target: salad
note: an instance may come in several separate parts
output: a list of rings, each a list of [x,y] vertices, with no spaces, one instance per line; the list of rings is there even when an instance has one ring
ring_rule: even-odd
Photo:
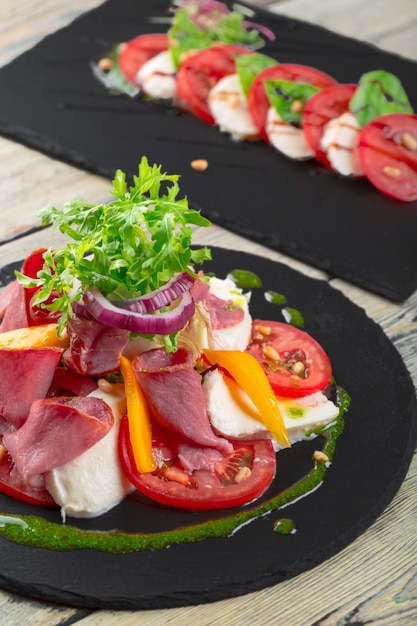
[[[398,78],[380,68],[360,76],[355,84],[340,84],[335,78],[316,68],[293,63],[282,63],[258,51],[275,35],[260,25],[249,21],[238,10],[232,11],[223,3],[212,0],[186,0],[175,7],[170,27],[166,33],[145,34],[118,45],[93,65],[94,74],[113,92],[143,97],[188,111],[207,124],[214,125],[237,141],[263,140],[285,157],[295,160],[315,159],[335,174],[355,179],[365,177],[380,191],[397,200],[412,202],[417,200],[417,120],[407,95]]]
[[[339,412],[338,402],[330,399],[332,368],[326,352],[309,334],[285,321],[251,319],[249,294],[236,281],[237,272],[223,278],[205,274],[200,268],[210,257],[210,249],[191,246],[193,226],[209,227],[209,222],[179,196],[178,176],[166,174],[143,158],[130,187],[123,172],[117,170],[111,191],[115,199],[107,204],[90,205],[76,199],[60,209],[49,206],[39,212],[43,225],[51,224],[69,237],[65,248],[34,250],[1,295],[0,354],[0,384],[1,430],[0,491],[13,498],[44,507],[59,507],[63,517],[97,517],[118,504],[135,489],[152,501],[192,511],[237,508],[258,499],[269,487],[276,471],[276,454],[335,421]],[[330,460],[318,455],[314,462],[326,463]]]

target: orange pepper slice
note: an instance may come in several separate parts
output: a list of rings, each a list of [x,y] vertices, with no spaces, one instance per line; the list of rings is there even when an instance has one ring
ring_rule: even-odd
[[[152,454],[152,443],[151,416],[142,391],[137,381],[130,361],[125,357],[121,355],[120,362],[120,369],[124,380],[127,406],[127,415],[129,427],[129,434],[133,455],[138,473],[148,473],[154,471],[157,466]]]
[[[212,350],[204,349],[203,354],[211,365],[217,364],[226,371],[247,394],[259,412],[257,418],[271,433],[280,448],[286,448],[291,446],[286,427],[275,395],[260,363],[251,354],[235,350]]]
[[[12,330],[0,333],[0,349],[20,350],[32,348],[51,347],[58,347],[65,348],[69,343],[68,333],[64,332],[60,338],[57,333],[58,324],[52,323],[48,324],[40,325]]]

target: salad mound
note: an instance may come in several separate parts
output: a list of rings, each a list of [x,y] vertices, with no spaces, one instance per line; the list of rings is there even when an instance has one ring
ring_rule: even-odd
[[[270,485],[276,470],[276,453],[334,421],[340,409],[327,395],[333,373],[326,353],[310,335],[292,325],[272,320],[253,320],[250,313],[250,296],[229,276],[222,279],[194,269],[211,256],[209,249],[191,247],[193,226],[209,226],[209,221],[188,206],[187,198],[179,198],[178,176],[166,174],[143,158],[130,187],[123,172],[117,170],[111,192],[116,199],[106,204],[88,205],[77,199],[61,208],[47,207],[38,213],[44,226],[51,223],[69,237],[65,248],[33,251],[1,296],[0,353],[0,394],[1,432],[0,492],[38,506],[61,507],[62,516],[87,517],[100,515],[113,507],[135,489],[157,503],[192,511],[240,507],[260,497]]]

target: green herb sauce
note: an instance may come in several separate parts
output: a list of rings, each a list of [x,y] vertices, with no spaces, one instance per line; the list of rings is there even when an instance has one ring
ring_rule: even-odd
[[[262,285],[262,281],[259,276],[252,272],[247,270],[242,270],[236,269],[229,273],[238,288],[243,289],[249,289],[260,288]]]
[[[295,522],[293,520],[285,518],[281,518],[276,521],[273,526],[275,532],[283,535],[294,534],[297,530]]]
[[[116,554],[125,554],[149,550],[159,550],[176,544],[193,543],[208,538],[227,537],[249,522],[277,510],[307,494],[321,485],[326,474],[328,463],[316,463],[307,475],[286,490],[254,507],[244,509],[216,520],[186,526],[172,530],[154,533],[129,533],[121,531],[84,531],[70,525],[53,523],[34,515],[0,514],[0,536],[19,544],[54,550],[64,551],[78,549],[89,549]],[[342,388],[338,388],[339,415],[331,427],[323,431],[325,441],[322,450],[331,462],[334,456],[337,441],[343,430],[344,424],[344,415],[350,404],[350,397]],[[272,530],[282,534],[289,524],[281,525],[282,520],[277,520]]]

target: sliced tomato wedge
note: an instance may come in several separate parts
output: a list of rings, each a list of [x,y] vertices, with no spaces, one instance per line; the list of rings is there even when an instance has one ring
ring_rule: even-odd
[[[332,374],[332,370],[329,358],[324,350],[309,334],[288,324],[272,321],[254,320],[252,327],[252,338],[247,350],[251,354],[260,362],[276,395],[280,397],[303,397],[326,388],[330,382]]]
[[[327,123],[331,120],[337,118],[349,110],[349,103],[357,89],[357,85],[351,84],[335,84],[322,89],[311,97],[306,103],[303,114],[303,127],[306,138],[309,144],[314,151],[317,159],[319,161],[329,169],[333,169],[328,159],[326,154],[321,148],[320,143],[324,133],[324,129]]]
[[[61,314],[59,311],[51,311],[33,304],[33,299],[40,287],[24,288],[24,295],[27,319],[29,326],[41,325],[52,322],[57,321]],[[43,255],[46,249],[41,248],[32,252],[24,261],[22,267],[22,273],[31,278],[37,278],[37,274],[44,267],[44,260]],[[57,295],[53,291],[47,302],[50,303]]]
[[[57,505],[50,494],[46,489],[38,490],[26,484],[14,468],[14,464],[12,459],[8,453],[5,453],[0,460],[0,493],[20,501],[36,506],[48,508],[57,508]]]
[[[278,64],[261,71],[253,82],[249,91],[248,98],[248,105],[255,124],[261,129],[261,133],[266,142],[270,143],[265,128],[267,115],[270,105],[265,88],[265,80],[285,80],[293,82],[302,82],[311,84],[321,89],[330,85],[336,84],[336,80],[329,75],[317,69],[307,66],[295,64]]]
[[[203,49],[189,55],[180,66],[177,75],[177,93],[179,101],[183,107],[205,122],[212,125],[215,123],[207,104],[208,93],[220,79],[236,72],[235,56],[242,54],[251,54],[250,50],[238,46],[225,44],[216,44],[211,47]]]
[[[374,186],[382,192],[395,199],[408,202],[417,201],[417,115],[401,113],[393,113],[376,118],[362,129],[359,139],[359,156],[364,170],[367,177]]]
[[[141,35],[121,46],[121,50],[118,57],[119,68],[124,77],[133,85],[138,86],[136,79],[137,73],[144,63],[163,51],[168,49],[169,44],[168,35],[164,33],[151,34]]]
[[[234,453],[217,462],[214,471],[198,470],[188,473],[183,470],[176,452],[176,444],[172,441],[173,434],[158,426],[153,432],[153,454],[158,464],[158,468],[155,472],[139,474],[136,469],[129,437],[128,422],[126,416],[121,423],[119,438],[119,454],[125,474],[140,493],[157,502],[171,507],[193,511],[235,508],[253,501],[264,493],[270,484],[275,474],[276,460],[272,443],[270,439],[233,442]]]

